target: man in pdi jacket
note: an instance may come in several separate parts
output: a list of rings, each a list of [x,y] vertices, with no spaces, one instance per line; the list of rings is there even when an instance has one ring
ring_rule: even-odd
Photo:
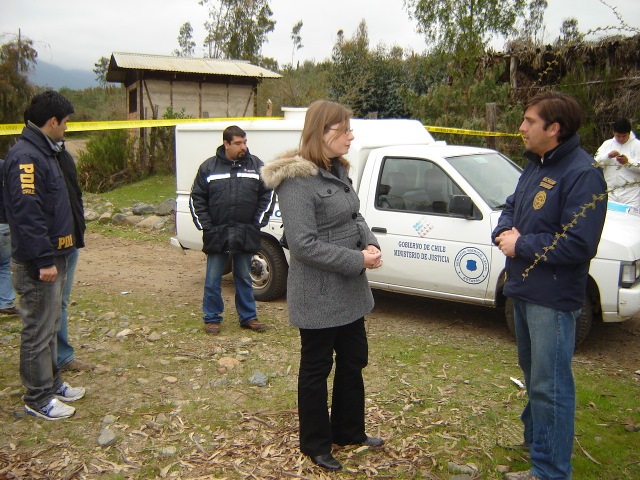
[[[572,478],[571,458],[573,449],[575,414],[575,387],[571,366],[574,349],[576,321],[584,303],[590,261],[596,254],[606,216],[606,185],[602,171],[595,165],[592,157],[580,147],[580,139],[577,133],[581,123],[582,108],[572,96],[555,92],[543,92],[533,97],[528,103],[520,129],[523,135],[529,161],[521,176],[513,194],[509,196],[492,238],[505,256],[507,277],[503,294],[513,299],[518,361],[524,373],[528,402],[521,416],[524,427],[524,446],[530,450],[531,470],[504,474],[506,480],[567,480]]]
[[[260,247],[260,229],[267,224],[274,207],[275,197],[273,191],[265,187],[259,173],[264,163],[257,157],[250,154],[247,145],[246,133],[238,126],[229,126],[223,132],[223,144],[216,150],[216,155],[203,162],[196,175],[190,197],[190,210],[196,227],[203,232],[203,250],[207,255],[207,265],[203,300],[204,328],[207,333],[219,334],[224,306],[221,291],[221,278],[230,253],[233,260],[233,274],[236,291],[235,304],[241,327],[255,331],[264,331],[267,327],[258,321],[250,273],[252,256]]]
[[[57,350],[56,332],[60,329],[62,292],[66,278],[68,256],[76,249],[72,214],[65,180],[57,158],[62,149],[60,145],[67,127],[67,122],[74,109],[68,99],[55,91],[46,91],[34,97],[24,113],[25,126],[17,142],[8,153],[3,170],[4,180],[3,198],[12,240],[12,280],[16,292],[21,295],[20,306],[23,327],[21,335],[20,362],[21,379],[26,391],[24,398],[26,413],[47,420],[57,420],[74,415],[75,408],[64,403],[78,400],[86,394],[84,387],[74,388],[63,382],[56,362]]]

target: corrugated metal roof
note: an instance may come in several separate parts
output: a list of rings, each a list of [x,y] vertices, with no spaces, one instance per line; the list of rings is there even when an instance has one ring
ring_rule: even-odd
[[[114,52],[109,66],[109,73],[121,70],[150,70],[215,75],[222,75],[261,78],[281,78],[281,75],[243,60],[225,60],[205,58],[180,57]]]

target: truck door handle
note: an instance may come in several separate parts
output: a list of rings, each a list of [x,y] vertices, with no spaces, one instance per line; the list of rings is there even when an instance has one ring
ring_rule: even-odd
[[[383,227],[372,227],[371,230],[372,232],[377,233],[387,233],[387,229]]]

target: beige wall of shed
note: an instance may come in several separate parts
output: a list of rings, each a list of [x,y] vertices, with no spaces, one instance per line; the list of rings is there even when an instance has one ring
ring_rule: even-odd
[[[162,118],[169,106],[173,107],[174,112],[179,112],[184,108],[186,115],[195,118],[206,116],[210,117],[230,117],[253,116],[253,88],[248,85],[234,85],[187,82],[169,82],[149,79],[143,81],[147,88],[143,87],[144,96],[145,118],[149,119],[153,117],[152,105],[158,105],[158,117]]]

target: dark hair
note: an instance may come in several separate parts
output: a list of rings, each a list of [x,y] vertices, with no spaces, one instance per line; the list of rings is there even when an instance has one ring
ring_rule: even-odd
[[[613,127],[613,129],[615,133],[625,134],[631,132],[631,125],[630,121],[625,118],[619,118],[614,122]]]
[[[246,138],[246,132],[239,127],[234,125],[233,125],[226,128],[223,132],[223,141],[230,143],[232,142],[234,136],[243,137],[241,138]]]
[[[24,120],[25,126],[29,120],[39,128],[44,126],[48,120],[55,117],[60,122],[66,117],[74,113],[74,108],[71,102],[65,97],[59,93],[51,90],[48,90],[37,95],[32,99],[30,104],[26,109],[24,113]]]
[[[310,161],[318,166],[327,170],[331,169],[331,161],[327,156],[323,148],[323,137],[330,129],[331,125],[340,125],[344,132],[349,128],[349,122],[353,112],[339,103],[323,100],[319,100],[312,103],[306,112],[304,125],[301,137],[299,152],[302,157]],[[348,171],[349,163],[344,157],[340,157],[340,161]],[[335,137],[339,136],[340,132],[336,132]]]
[[[538,106],[538,114],[545,122],[545,131],[552,123],[558,123],[560,128],[558,135],[558,142],[562,143],[576,133],[580,127],[583,114],[582,108],[574,97],[560,92],[542,92],[535,95],[529,102],[526,107],[527,109],[534,105]]]

